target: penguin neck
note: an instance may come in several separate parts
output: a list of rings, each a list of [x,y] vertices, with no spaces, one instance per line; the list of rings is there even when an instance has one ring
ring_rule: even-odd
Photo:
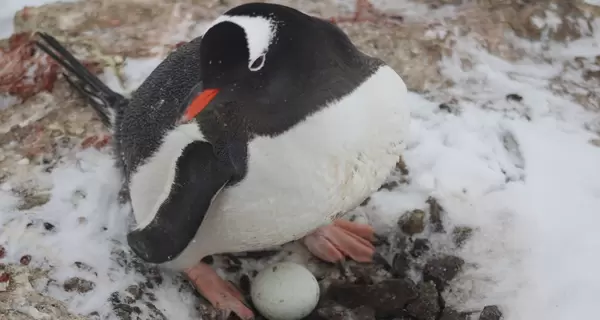
[[[130,181],[130,193],[133,212],[136,220],[137,228],[142,228],[148,225],[153,219],[163,202],[167,200],[171,191],[176,176],[177,162],[186,147],[195,141],[207,141],[196,122],[193,122],[177,126],[166,134],[160,146],[148,160],[137,168],[133,174]]]

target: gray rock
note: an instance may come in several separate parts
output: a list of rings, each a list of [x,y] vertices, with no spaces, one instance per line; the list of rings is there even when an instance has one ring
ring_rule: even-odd
[[[460,313],[450,308],[446,307],[440,319],[438,320],[468,320],[468,314],[464,313]]]
[[[379,283],[371,285],[360,285],[343,283],[341,284],[332,284],[328,289],[324,296],[324,301],[331,301],[341,305],[347,308],[354,309],[365,306],[374,309],[377,318],[384,317],[396,317],[403,316],[405,305],[410,301],[416,299],[418,295],[416,287],[412,281],[405,279],[393,279],[389,280],[385,280]]]
[[[425,227],[425,211],[418,209],[405,213],[398,222],[399,226],[403,232],[409,235],[412,235],[423,232]]]
[[[410,253],[413,257],[417,258],[421,256],[428,251],[429,251],[431,245],[430,244],[429,240],[423,238],[419,238],[414,240],[413,247],[410,252]]]
[[[434,283],[432,282],[423,282],[418,284],[418,298],[415,300],[410,302],[406,307],[407,312],[412,316],[419,320],[435,320],[440,310],[440,306],[438,300],[439,296]]]
[[[65,281],[63,285],[63,289],[68,292],[72,292],[75,291],[81,293],[85,293],[90,291],[94,289],[95,285],[95,283],[91,281],[77,277],[73,277]]]
[[[503,319],[503,315],[499,308],[496,306],[485,306],[483,310],[480,315],[479,320],[499,320]]]
[[[441,257],[432,259],[427,262],[424,268],[423,272],[423,276],[425,281],[432,281],[437,285],[438,290],[442,290],[461,270],[464,264],[464,260],[460,258],[455,256],[448,255]]]
[[[392,273],[395,277],[399,278],[403,278],[407,276],[406,275],[410,267],[410,263],[408,255],[404,252],[400,252],[395,255],[392,262]]]

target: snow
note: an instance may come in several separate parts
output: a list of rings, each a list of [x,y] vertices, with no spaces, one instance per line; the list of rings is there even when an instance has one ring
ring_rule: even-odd
[[[456,85],[447,91],[457,99],[451,114],[437,107],[441,103],[412,92],[409,96],[413,118],[408,149],[404,158],[410,172],[410,183],[392,191],[382,191],[375,194],[368,207],[355,210],[368,213],[370,221],[379,229],[391,228],[402,212],[424,206],[428,196],[435,196],[448,212],[450,224],[475,226],[477,231],[458,253],[470,264],[453,284],[453,291],[447,298],[449,304],[465,309],[478,309],[488,304],[500,304],[507,320],[546,319],[551,320],[590,319],[597,317],[596,301],[600,291],[600,260],[596,254],[600,248],[600,169],[600,148],[591,143],[597,136],[600,120],[597,112],[589,111],[572,99],[549,90],[550,83],[557,77],[582,82],[581,74],[563,69],[563,63],[577,56],[592,57],[600,55],[600,33],[563,45],[554,44],[548,49],[535,43],[515,42],[530,53],[529,57],[517,62],[511,62],[489,54],[468,39],[462,39],[455,53],[443,61],[443,76],[453,80]],[[40,290],[68,303],[72,311],[85,314],[95,311],[112,320],[111,308],[107,301],[111,293],[138,282],[140,276],[120,266],[110,253],[115,247],[124,249],[124,236],[127,229],[129,206],[118,204],[120,181],[109,154],[87,149],[65,160],[52,173],[32,172],[41,186],[50,186],[51,202],[30,212],[17,211],[19,198],[10,192],[10,184],[0,185],[0,243],[8,248],[6,261],[17,261],[24,252],[33,255],[32,266],[53,267],[52,278],[60,283],[73,275],[88,278],[96,283],[96,289],[85,295],[65,292],[59,285],[39,286]],[[193,296],[179,292],[176,282],[165,281],[156,291],[156,306],[170,319],[195,319],[198,315],[192,306]],[[126,67],[127,91],[134,89],[160,60],[129,60]],[[32,220],[49,222],[56,226],[56,232],[47,231],[40,225],[26,226]],[[74,265],[75,260],[93,266],[95,273],[83,272]],[[508,101],[507,94],[519,94],[523,101]],[[9,13],[24,5],[23,1],[11,3]],[[473,65],[468,69],[460,61],[468,56]],[[105,78],[113,88],[119,87],[114,78]],[[7,19],[8,13],[0,16],[0,24]],[[445,247],[443,242],[434,242],[436,246]],[[37,4],[43,1],[28,1],[27,4]]]

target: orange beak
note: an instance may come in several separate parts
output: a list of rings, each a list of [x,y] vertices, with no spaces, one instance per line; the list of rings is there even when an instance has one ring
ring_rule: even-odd
[[[180,122],[188,122],[196,117],[213,99],[218,93],[220,89],[205,89],[198,95],[194,98],[187,108]]]

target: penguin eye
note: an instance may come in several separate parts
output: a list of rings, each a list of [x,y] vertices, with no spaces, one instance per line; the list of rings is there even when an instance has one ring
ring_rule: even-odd
[[[256,71],[261,69],[264,65],[265,61],[265,54],[260,55],[258,58],[251,62],[250,66],[249,64],[249,69],[252,71]]]

